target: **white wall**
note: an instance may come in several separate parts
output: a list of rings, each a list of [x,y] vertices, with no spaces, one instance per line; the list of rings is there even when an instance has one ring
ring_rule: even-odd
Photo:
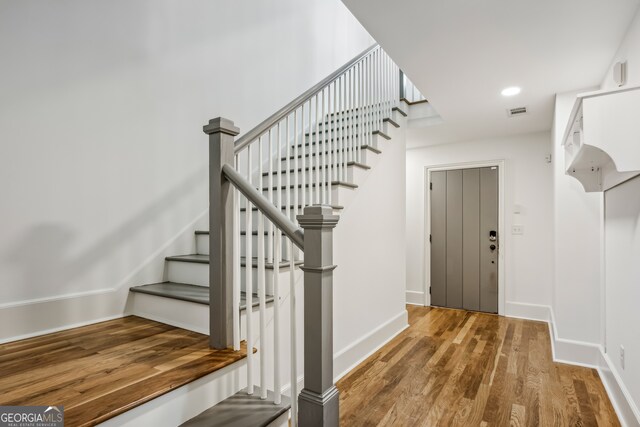
[[[562,338],[591,343],[601,343],[601,279],[600,256],[601,244],[600,221],[602,202],[602,193],[586,193],[579,181],[565,174],[564,149],[561,144],[569,115],[577,94],[588,89],[556,95],[553,139],[554,155],[557,160],[554,164],[554,182],[553,186],[554,204],[554,290],[553,307],[558,335]]]
[[[412,293],[422,292],[425,285],[424,269],[425,221],[425,167],[504,159],[505,163],[505,228],[506,236],[502,236],[501,247],[504,252],[505,266],[505,287],[507,312],[517,304],[549,305],[551,301],[552,269],[552,166],[544,160],[551,150],[549,133],[545,132],[484,140],[439,145],[407,150],[407,249],[407,289],[410,299]],[[423,143],[419,130],[408,133],[407,144]],[[524,225],[524,234],[519,236],[510,234],[512,224]],[[514,204],[522,206],[521,214],[513,214]]]
[[[630,25],[624,38],[620,46],[614,56],[612,61],[612,65],[618,62],[627,62],[627,86],[636,86],[640,85],[640,7],[633,20]],[[617,87],[612,77],[613,73],[613,67],[609,67],[601,85],[601,89],[611,89]]]
[[[636,304],[640,299],[640,268],[638,264],[640,256],[640,179],[637,177],[630,181],[607,191],[605,196],[604,229],[604,291],[605,308],[603,313],[605,327],[606,363],[616,381],[611,381],[621,389],[620,403],[621,413],[629,425],[640,425],[640,342],[635,325],[640,324],[640,313]],[[640,86],[640,10],[636,15],[611,63],[626,61],[628,66],[628,86]],[[612,67],[611,66],[601,85],[602,90],[616,87],[612,79]],[[620,358],[620,346],[625,348],[625,367],[623,368]]]
[[[406,259],[405,254],[405,128],[406,119],[396,116],[402,127],[397,129],[390,127],[388,131],[392,141],[382,141],[379,147],[382,151],[364,182],[360,183],[353,200],[349,201],[341,216],[334,235],[335,262],[338,266],[334,272],[334,348],[336,352],[334,371],[336,376],[342,374],[368,353],[392,337],[407,326],[407,315],[404,296]]]
[[[636,408],[640,407],[640,342],[636,325],[640,324],[640,311],[637,306],[640,299],[640,266],[638,262],[640,258],[640,176],[606,192],[605,246],[606,250],[606,348],[610,360],[629,393]],[[620,346],[625,348],[625,366],[623,367],[620,358]]]
[[[19,335],[122,313],[127,286],[162,279],[162,255],[192,250],[194,223],[207,209],[207,140],[200,127],[211,118],[221,115],[233,119],[244,132],[373,43],[371,38],[339,0],[279,0],[246,4],[229,1],[193,0],[177,2],[166,0],[117,1],[69,0],[54,2],[0,0],[0,139],[0,193],[3,197],[0,212],[0,308],[2,336]],[[172,244],[177,236],[186,236],[177,244]],[[119,297],[107,301],[104,294]],[[55,300],[55,306],[43,306]]]

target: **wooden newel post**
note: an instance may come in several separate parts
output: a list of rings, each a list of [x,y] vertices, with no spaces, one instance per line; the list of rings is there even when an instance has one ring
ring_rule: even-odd
[[[304,208],[304,214],[297,217],[299,224],[304,230],[304,302],[304,387],[298,398],[299,425],[304,427],[321,426],[339,426],[339,393],[333,381],[333,271],[336,267],[333,263],[333,231],[339,219],[338,215],[333,215],[332,208],[328,206],[315,205]]]
[[[223,176],[222,169],[224,164],[234,165],[234,137],[239,134],[239,129],[230,120],[219,117],[209,121],[203,128],[204,132],[209,135],[210,186],[209,195],[209,215],[210,275],[209,279],[210,311],[210,346],[219,349],[223,349],[233,345],[233,248],[234,193],[231,183]]]

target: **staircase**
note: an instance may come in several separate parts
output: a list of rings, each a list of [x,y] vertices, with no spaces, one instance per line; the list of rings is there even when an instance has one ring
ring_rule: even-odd
[[[184,424],[190,426],[236,425],[240,426],[273,425],[300,425],[338,425],[338,394],[333,383],[331,322],[332,284],[332,229],[366,180],[369,173],[405,122],[410,103],[400,100],[407,80],[383,50],[374,45],[236,141],[238,131],[228,119],[213,119],[204,129],[210,138],[210,230],[194,230],[195,253],[166,257],[165,282],[132,286],[130,298],[132,314],[210,335],[211,347],[240,349],[242,340],[258,350],[247,352],[246,368],[239,365],[243,380],[227,398]],[[300,394],[298,388],[303,353],[305,387]],[[297,297],[304,294],[304,304],[298,304]],[[304,317],[304,330],[299,329]]]

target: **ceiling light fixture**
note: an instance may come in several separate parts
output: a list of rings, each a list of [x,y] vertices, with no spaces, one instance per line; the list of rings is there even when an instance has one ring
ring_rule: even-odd
[[[502,90],[501,94],[506,97],[514,96],[519,94],[521,92],[521,88],[519,87],[513,86],[515,87],[508,87]]]

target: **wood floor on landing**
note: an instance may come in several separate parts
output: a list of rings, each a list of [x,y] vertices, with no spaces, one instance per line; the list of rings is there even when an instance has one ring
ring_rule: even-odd
[[[552,362],[548,325],[544,323],[460,310],[408,306],[410,327],[400,334],[339,381],[341,426],[609,426],[620,426],[619,422],[596,370]]]
[[[65,426],[93,426],[204,376],[237,362],[246,356],[246,346],[240,351],[209,349],[208,336],[134,316],[117,319],[0,345],[0,405],[64,405]]]

